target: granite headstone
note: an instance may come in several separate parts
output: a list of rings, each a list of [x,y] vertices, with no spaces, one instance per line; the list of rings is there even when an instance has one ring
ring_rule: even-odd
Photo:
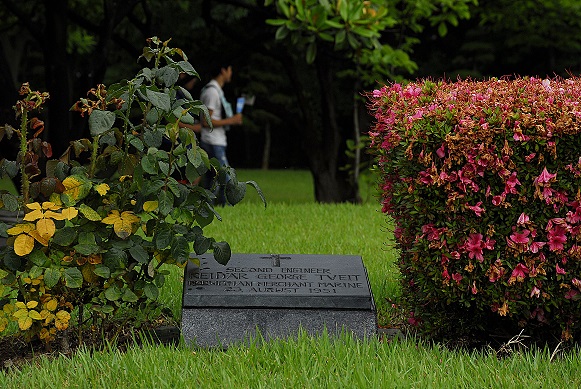
[[[182,313],[182,334],[186,342],[203,347],[227,346],[237,342],[244,342],[257,335],[258,330],[264,339],[282,338],[298,334],[299,328],[313,335],[322,333],[326,329],[330,335],[348,331],[361,338],[375,334],[377,329],[375,306],[366,271],[360,256],[340,255],[297,255],[233,254],[227,265],[220,265],[210,254],[191,259],[185,270]]]

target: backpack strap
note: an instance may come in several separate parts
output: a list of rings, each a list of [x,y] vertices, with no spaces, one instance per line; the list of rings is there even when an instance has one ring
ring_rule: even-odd
[[[233,115],[232,105],[226,100],[223,91],[215,85],[213,84],[207,83],[202,89],[202,91],[210,87],[216,89],[218,92],[221,101],[222,109],[226,117],[232,117]]]

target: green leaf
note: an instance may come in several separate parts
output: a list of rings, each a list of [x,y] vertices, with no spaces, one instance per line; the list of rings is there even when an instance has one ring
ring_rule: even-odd
[[[275,26],[279,26],[283,25],[288,21],[284,19],[267,19],[266,22],[269,25]]]
[[[377,33],[375,31],[368,29],[364,27],[356,27],[352,29],[353,32],[363,37],[368,38],[372,38],[375,36],[377,36]]]
[[[156,107],[167,113],[171,112],[171,103],[169,95],[164,93],[155,91],[148,88],[146,91],[146,96],[149,101]]]
[[[203,204],[198,210],[198,212],[195,217],[196,218],[196,222],[202,227],[204,227],[210,224],[213,220],[216,215],[215,214],[211,208],[212,207],[208,204]]]
[[[101,306],[97,305],[92,305],[91,310],[92,308],[95,312],[99,312],[105,314],[110,314],[114,312],[115,310],[115,308],[113,306],[109,305],[105,305]]]
[[[154,107],[152,109],[147,112],[145,118],[147,122],[149,125],[153,125],[157,123],[159,121],[160,117],[160,115],[158,111],[159,110]]]
[[[130,302],[133,303],[138,301],[138,297],[134,292],[129,289],[125,289],[122,298],[122,300],[126,302]]]
[[[14,212],[18,210],[18,198],[15,196],[11,194],[5,193],[6,194],[2,194],[1,198],[3,203],[4,203],[4,207],[7,211]]]
[[[175,84],[178,80],[179,76],[179,71],[176,69],[172,67],[168,66],[165,66],[157,70],[156,75],[157,78],[162,81],[162,82],[165,86],[170,87]]]
[[[155,284],[151,283],[147,283],[144,288],[144,292],[148,299],[155,300],[158,298],[159,294],[159,290],[157,286]]]
[[[250,185],[254,188],[261,199],[265,207],[267,206],[267,203],[266,198],[264,194],[259,186],[256,182],[251,180],[252,181],[246,181],[245,184]]]
[[[287,37],[290,31],[285,25],[281,25],[277,30],[275,35],[275,39],[278,40],[282,40]]]
[[[102,220],[101,216],[94,210],[90,207],[84,203],[79,206],[79,210],[84,217],[91,221],[98,221]]]
[[[111,301],[115,301],[119,300],[122,296],[122,292],[118,286],[117,285],[113,285],[111,286],[105,290],[105,296],[107,300]]]
[[[7,175],[11,178],[14,178],[19,173],[19,169],[18,164],[14,161],[4,160],[2,164],[0,166],[1,166],[1,170],[5,171]]]
[[[160,170],[164,176],[168,176],[169,174],[169,163],[163,161],[159,161],[159,166]]]
[[[128,250],[130,255],[138,262],[143,264],[148,263],[149,259],[149,255],[146,250],[142,247],[137,245],[132,247]]]
[[[13,271],[15,272],[24,270],[24,266],[26,262],[24,258],[19,256],[12,250],[11,250],[4,254],[3,259],[4,264],[7,270]],[[0,259],[2,259],[1,255]]]
[[[198,235],[195,239],[193,249],[194,247],[194,252],[198,255],[200,255],[206,253],[210,248],[213,241],[213,240],[202,235]]]
[[[342,30],[338,32],[335,37],[335,44],[338,46],[342,44],[345,40],[346,36],[346,31],[344,30]]]
[[[158,167],[157,160],[154,155],[148,154],[141,159],[141,165],[143,169],[146,173],[154,175],[158,173]]]
[[[165,283],[165,274],[161,272],[158,272],[155,276],[153,281],[158,288],[164,287],[163,286]]]
[[[51,268],[47,268],[44,273],[44,282],[46,287],[50,289],[54,287],[59,281],[61,277],[61,271],[57,269]]]
[[[345,28],[344,24],[332,19],[331,20],[327,19],[329,20],[325,20],[325,24],[330,27],[333,28],[341,30],[338,32],[342,32],[346,31],[343,29]]]
[[[189,257],[190,249],[189,242],[182,236],[177,236],[172,240],[170,253],[173,259],[180,263],[183,263],[187,261]]]
[[[40,250],[33,250],[29,255],[28,257],[31,262],[36,265],[41,267],[45,265],[48,259],[48,258],[45,254],[45,253]]]
[[[234,180],[227,181],[225,188],[225,194],[226,198],[230,204],[234,205],[240,202],[244,197],[246,193],[246,184],[244,183],[238,182]]]
[[[127,254],[123,250],[119,248],[114,246],[107,251],[103,255],[103,264],[114,271],[121,269],[125,267],[127,262]]]
[[[144,196],[147,196],[153,193],[157,193],[165,184],[162,180],[157,180],[152,182],[150,182],[144,189],[144,193],[143,191]]]
[[[187,74],[192,75],[198,78],[199,78],[199,75],[194,68],[191,63],[185,60],[176,63],[177,67],[183,72]]]
[[[116,118],[114,113],[110,111],[93,110],[90,115],[88,121],[89,128],[91,136],[95,137],[105,132],[110,130],[113,126]]]
[[[161,191],[158,196],[158,206],[159,212],[163,215],[168,215],[171,210],[173,207],[174,201],[174,197],[170,192],[166,191]]]
[[[79,253],[83,255],[88,255],[92,254],[97,253],[99,252],[100,248],[98,245],[94,244],[78,244],[73,246],[75,250]]]
[[[82,286],[83,280],[83,276],[81,272],[78,268],[74,267],[75,268],[69,268],[65,269],[64,273],[65,285],[70,288],[81,288]]]
[[[172,231],[169,229],[161,229],[160,231],[156,232],[154,239],[155,246],[156,248],[161,250],[167,248],[170,244],[172,240],[173,234],[172,236]]]
[[[223,265],[226,265],[230,259],[231,255],[231,249],[228,243],[226,242],[213,242],[212,247],[213,251],[215,260],[219,263]]]
[[[443,22],[439,24],[438,29],[438,34],[442,37],[443,37],[447,34],[448,30],[448,29],[445,23]]]
[[[149,147],[153,147],[158,148],[161,146],[163,137],[163,132],[160,130],[156,128],[157,129],[146,130],[144,134],[144,141],[146,146]]]
[[[109,268],[107,266],[103,265],[98,265],[94,268],[93,272],[98,276],[107,279],[109,278],[111,273]]]
[[[1,280],[1,284],[4,285],[11,285],[15,283],[16,281],[16,276],[12,273],[7,273]]]
[[[140,138],[134,137],[132,137],[129,142],[132,146],[140,152],[142,152],[144,149],[144,145]]]
[[[52,243],[56,244],[60,246],[69,246],[73,243],[77,236],[77,232],[75,228],[71,227],[65,227],[56,230],[55,234],[52,239]]]

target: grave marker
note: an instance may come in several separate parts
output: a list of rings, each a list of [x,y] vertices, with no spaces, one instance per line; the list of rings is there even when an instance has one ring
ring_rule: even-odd
[[[343,330],[352,332],[357,337],[371,336],[376,333],[376,313],[367,273],[359,256],[234,254],[227,265],[219,265],[210,254],[199,257],[199,266],[190,261],[185,270],[182,312],[182,334],[186,342],[205,347],[226,346],[235,342],[245,341],[259,330],[265,339],[286,337],[295,334],[301,326],[308,334],[319,334],[326,328],[330,334],[337,334]]]

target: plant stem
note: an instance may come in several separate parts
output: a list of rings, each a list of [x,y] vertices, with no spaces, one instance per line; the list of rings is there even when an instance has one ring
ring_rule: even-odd
[[[28,113],[26,110],[22,110],[22,114],[20,131],[20,162],[21,184],[21,190],[25,205],[29,200],[29,187],[30,185],[27,173],[26,172],[26,165],[27,143],[27,131]]]
[[[96,161],[98,150],[98,137],[96,136],[93,138],[92,151],[90,162],[89,177],[92,178],[94,177],[96,165]]]

